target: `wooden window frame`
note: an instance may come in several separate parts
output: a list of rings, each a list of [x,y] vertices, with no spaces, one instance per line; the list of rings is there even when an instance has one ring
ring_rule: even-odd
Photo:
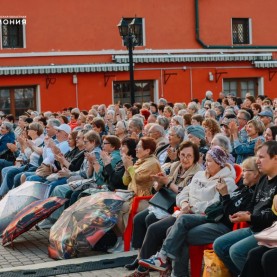
[[[34,100],[34,107],[27,107],[23,109],[27,111],[29,108],[37,110],[37,96],[36,98],[37,93],[36,86],[9,86],[11,87],[4,86],[6,87],[0,87],[1,91],[2,89],[6,89],[9,90],[10,104],[10,108],[9,113],[13,114],[14,116],[19,117],[17,116],[16,115],[16,110],[15,100],[15,90],[17,89],[21,89],[32,88],[34,91],[33,102]],[[0,109],[1,111],[1,107]]]
[[[135,102],[145,102],[154,101],[154,80],[140,80],[135,82]],[[149,83],[150,87],[149,91],[150,93],[150,99],[145,100],[144,101],[143,96],[141,101],[138,101],[137,98],[141,96],[138,96],[138,93],[142,93],[144,91],[136,89],[139,87],[136,84],[140,84],[144,83]],[[121,99],[126,99],[128,97],[119,97],[120,99],[118,99],[115,96],[115,91],[114,87],[118,84],[124,84],[127,86],[129,86],[130,82],[128,81],[114,81],[113,84],[113,102],[116,103],[120,100],[121,104],[122,102],[122,100]],[[123,102],[127,102],[131,103],[130,95],[130,91],[121,91],[121,94],[125,94],[124,93],[128,94],[128,96],[129,99],[125,101],[125,100]]]
[[[259,85],[258,78],[253,78],[249,77],[251,78],[224,78],[223,81],[223,89],[224,93],[229,93],[225,90],[224,89],[224,82],[230,82],[235,81],[237,83],[236,86],[236,95],[233,95],[239,98],[243,98],[242,95],[241,82],[254,81],[254,95],[252,95],[256,98],[257,97],[259,93],[258,89]]]

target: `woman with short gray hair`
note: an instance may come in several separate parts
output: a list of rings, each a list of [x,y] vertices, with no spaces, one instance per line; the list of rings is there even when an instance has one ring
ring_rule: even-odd
[[[185,130],[180,126],[172,126],[169,131],[168,135],[168,139],[169,143],[159,149],[156,153],[156,155],[161,165],[164,165],[165,170],[167,167],[165,164],[174,162],[178,159],[177,154],[177,150],[179,146],[183,141],[184,140]]]

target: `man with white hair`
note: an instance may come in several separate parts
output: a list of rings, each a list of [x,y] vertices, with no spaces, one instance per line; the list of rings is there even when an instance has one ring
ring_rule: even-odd
[[[210,118],[212,118],[216,120],[216,117],[217,115],[215,110],[209,109],[210,110],[206,110],[205,115],[204,114],[205,119]]]
[[[178,112],[183,109],[184,109],[184,105],[181,103],[175,103],[173,107],[174,114],[177,115],[178,115]]]
[[[149,137],[153,138],[155,140],[156,144],[156,152],[160,150],[159,149],[167,144],[168,144],[168,140],[165,136],[165,132],[164,128],[160,125],[156,123],[153,123],[150,128],[148,133]]]
[[[209,101],[213,102],[213,98],[212,100],[213,95],[212,91],[208,90],[207,92],[206,90],[206,97],[202,100],[201,105],[201,106],[203,109],[206,101],[207,100],[211,100]]]
[[[106,106],[105,104],[100,104],[102,105],[99,105],[97,110],[99,115],[103,118],[104,118],[106,114],[106,109],[107,111]]]
[[[160,98],[158,102],[158,105],[162,105],[166,106],[168,102],[167,101],[165,98]]]
[[[142,131],[144,126],[143,125],[143,120],[139,119],[141,118],[134,117],[129,121],[128,132],[130,137],[136,139],[138,139],[142,137],[143,136]]]
[[[191,102],[188,104],[187,111],[188,113],[192,115],[194,115],[198,113],[198,108],[197,103],[193,102]]]

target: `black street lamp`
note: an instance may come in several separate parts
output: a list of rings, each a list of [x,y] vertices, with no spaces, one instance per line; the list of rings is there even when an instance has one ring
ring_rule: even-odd
[[[135,84],[134,79],[133,58],[133,50],[135,46],[139,45],[139,40],[141,36],[142,28],[142,24],[141,19],[135,18],[129,24],[123,17],[118,25],[117,24],[119,31],[120,35],[122,38],[124,42],[124,44],[127,48],[129,52],[129,62],[130,84],[130,88],[131,104],[133,105],[135,102]]]

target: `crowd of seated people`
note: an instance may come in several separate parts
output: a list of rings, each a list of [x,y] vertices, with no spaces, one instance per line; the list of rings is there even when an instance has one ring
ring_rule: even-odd
[[[274,195],[277,194],[277,144],[276,140],[277,130],[277,99],[272,100],[260,95],[256,99],[248,93],[244,100],[231,95],[224,95],[217,101],[213,99],[212,91],[208,91],[204,100],[193,99],[188,103],[171,103],[162,97],[158,103],[113,104],[108,106],[104,104],[92,106],[89,111],[76,108],[66,108],[61,112],[51,112],[39,113],[31,110],[19,117],[17,125],[12,115],[1,115],[0,158],[1,181],[0,200],[11,190],[19,186],[26,181],[45,182],[49,188],[45,197],[56,196],[70,199],[65,206],[60,208],[39,224],[40,229],[49,228],[58,220],[64,210],[82,197],[89,197],[100,192],[107,191],[114,193],[124,190],[124,203],[118,217],[118,222],[113,229],[118,239],[116,244],[109,252],[123,251],[123,239],[133,199],[137,196],[151,196],[165,187],[172,191],[176,196],[176,205],[181,210],[173,214],[151,205],[146,201],[141,201],[134,222],[132,245],[138,252],[137,260],[125,267],[136,271],[126,276],[149,276],[149,268],[159,270],[162,276],[188,276],[188,245],[214,243],[214,250],[233,275],[245,274],[252,269],[254,249],[257,245],[254,234],[271,225],[276,219],[276,212],[271,210]],[[212,224],[205,215],[205,209],[217,202],[221,203],[224,213],[222,220]],[[247,221],[251,227],[231,232],[233,223]],[[234,164],[241,166],[243,171],[241,183],[235,184],[236,174]],[[268,251],[257,249],[260,256]],[[260,265],[260,272],[264,272],[263,265]]]

